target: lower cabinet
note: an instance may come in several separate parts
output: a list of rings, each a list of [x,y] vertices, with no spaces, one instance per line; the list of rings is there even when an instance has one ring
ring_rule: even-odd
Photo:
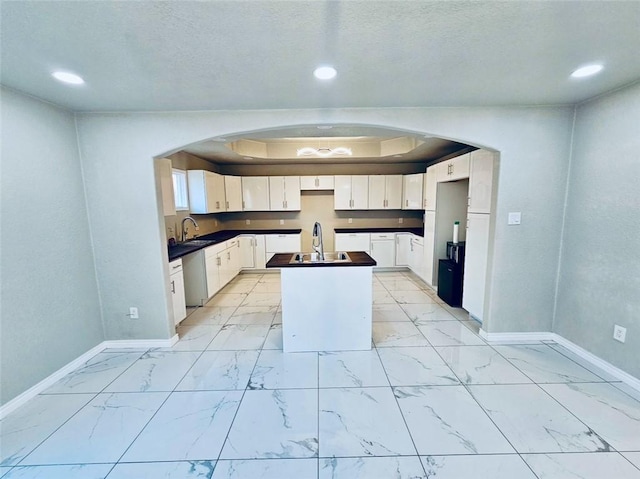
[[[408,233],[396,233],[396,251],[395,266],[409,266],[410,241],[412,234]]]
[[[438,268],[437,263],[438,259],[434,257],[435,247],[435,235],[436,213],[435,211],[425,211],[424,232],[424,276],[423,278],[427,284],[435,286],[434,279],[434,271]]]
[[[290,252],[293,253],[301,251],[301,234],[279,234],[275,235],[265,235],[265,262],[270,260],[275,253],[286,253]]]
[[[186,317],[186,310],[185,287],[183,273],[182,259],[178,259],[169,263],[170,279],[170,283],[172,299],[174,323],[177,325]]]
[[[483,316],[488,254],[490,223],[491,215],[470,213],[467,218],[467,225],[465,249],[465,256],[462,303],[463,308],[469,312],[471,316],[482,322]]]
[[[335,251],[362,251],[370,253],[371,243],[370,245],[371,237],[370,233],[335,233],[334,242],[334,247]]]
[[[408,265],[411,270],[417,275],[424,280],[424,243],[423,238],[417,236],[412,234],[410,237],[410,247],[408,261]]]
[[[377,267],[391,267],[395,266],[395,234],[393,233],[386,234],[376,233],[371,233],[370,256],[377,261]]]

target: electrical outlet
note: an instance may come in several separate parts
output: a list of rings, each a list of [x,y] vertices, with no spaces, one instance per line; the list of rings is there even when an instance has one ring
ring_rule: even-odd
[[[353,219],[352,218],[348,218],[348,224],[352,224],[353,223]]]
[[[623,327],[618,325],[614,325],[614,328],[613,339],[622,343],[626,342],[626,328]]]
[[[139,315],[138,308],[136,307],[130,307],[128,317],[129,315],[130,319],[139,319]]]
[[[218,221],[216,220],[214,220],[214,226],[217,227],[218,225]]]
[[[250,225],[250,221],[251,223],[250,219],[246,219],[245,222],[246,225]]]
[[[399,224],[403,224],[403,218],[398,218],[398,222]]]
[[[280,219],[279,222],[280,225],[284,225],[284,219]]]

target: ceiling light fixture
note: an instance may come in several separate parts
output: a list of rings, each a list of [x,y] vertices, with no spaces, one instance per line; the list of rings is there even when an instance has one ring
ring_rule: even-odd
[[[329,66],[322,66],[314,69],[314,75],[317,79],[324,80],[329,80],[334,78],[337,74],[336,68]]]
[[[79,76],[75,74],[69,72],[61,71],[56,71],[51,74],[56,79],[64,83],[76,85],[84,84],[84,79]]]
[[[599,64],[590,64],[592,65],[587,65],[579,68],[572,72],[571,77],[576,78],[581,78],[591,76],[598,73],[603,69],[603,65]]]
[[[339,147],[332,149],[327,147],[319,148],[305,147],[297,150],[297,156],[311,156],[313,155],[321,157],[340,156],[352,156],[352,149],[344,147]]]

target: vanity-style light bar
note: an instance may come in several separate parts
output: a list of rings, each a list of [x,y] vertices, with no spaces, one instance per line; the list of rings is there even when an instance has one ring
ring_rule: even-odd
[[[297,150],[297,156],[311,156],[313,155],[321,157],[340,156],[352,156],[352,149],[344,147],[339,147],[332,149],[327,147],[323,148],[318,148],[306,147]]]

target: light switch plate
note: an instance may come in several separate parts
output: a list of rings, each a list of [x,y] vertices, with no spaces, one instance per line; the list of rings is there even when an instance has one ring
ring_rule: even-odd
[[[520,225],[521,223],[521,212],[509,212],[508,217],[508,225]]]
[[[280,225],[284,225],[284,219],[280,219],[279,223]]]
[[[246,225],[250,225],[250,219],[246,219],[245,222]]]

